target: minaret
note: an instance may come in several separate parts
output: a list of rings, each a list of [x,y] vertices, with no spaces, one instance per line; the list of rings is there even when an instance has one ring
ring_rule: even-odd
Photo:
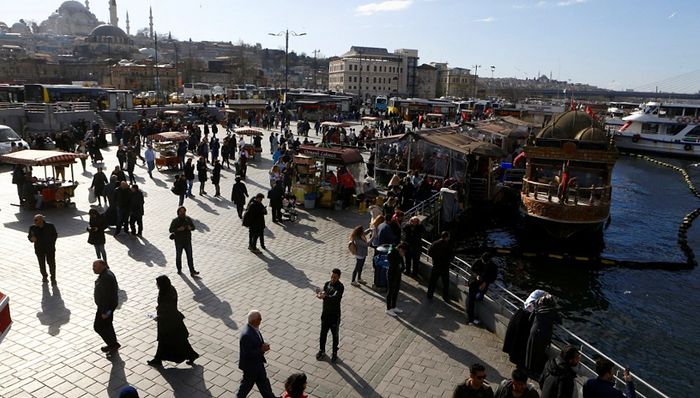
[[[126,17],[126,32],[129,37],[130,35],[130,27],[129,14],[127,10]]]
[[[154,38],[153,19],[152,11],[152,7],[149,7],[149,19],[150,35],[150,39],[152,39]]]
[[[90,11],[90,9],[89,0],[85,0],[85,6],[88,11]]]
[[[110,0],[109,6],[110,14],[110,25],[114,26],[118,26],[117,8],[116,4],[116,0]]]

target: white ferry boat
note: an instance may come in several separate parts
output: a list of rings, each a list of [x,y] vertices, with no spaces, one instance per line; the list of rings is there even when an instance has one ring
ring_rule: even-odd
[[[648,152],[671,156],[696,158],[700,159],[700,104],[689,104],[649,102],[642,105],[641,109],[622,119],[625,123],[614,133],[616,146],[623,151]]]

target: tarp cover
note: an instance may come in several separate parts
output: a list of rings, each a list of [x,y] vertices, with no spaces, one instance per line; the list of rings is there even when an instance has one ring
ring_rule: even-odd
[[[35,150],[29,149],[10,153],[0,156],[0,161],[6,163],[34,166],[57,165],[62,165],[74,163],[76,158],[88,158],[87,154],[64,152],[49,150]]]

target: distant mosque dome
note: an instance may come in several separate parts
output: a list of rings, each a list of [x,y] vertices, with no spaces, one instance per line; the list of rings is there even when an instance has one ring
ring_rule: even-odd
[[[97,39],[102,38],[106,38],[110,37],[114,39],[118,39],[126,44],[129,40],[128,35],[121,29],[119,27],[107,24],[103,24],[95,28],[89,33],[88,38],[92,38]]]
[[[12,33],[25,34],[29,34],[30,32],[29,26],[27,24],[20,22],[16,22],[18,23],[15,23],[11,26],[10,31]]]
[[[154,48],[141,48],[138,52],[146,57],[150,57],[154,58],[156,54],[156,52]]]
[[[91,30],[100,24],[95,15],[91,12],[81,3],[77,1],[65,1],[55,12],[39,25],[40,31],[50,33],[61,35],[82,36],[86,36]]]

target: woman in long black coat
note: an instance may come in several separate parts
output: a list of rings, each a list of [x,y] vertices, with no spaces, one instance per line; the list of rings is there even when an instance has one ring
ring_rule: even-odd
[[[218,159],[214,160],[214,161],[211,179],[211,181],[215,188],[215,195],[213,196],[217,197],[221,196],[220,193],[220,182],[222,166],[220,161]]]
[[[157,333],[158,347],[154,359],[148,361],[149,365],[158,367],[162,365],[162,361],[171,361],[176,363],[180,363],[186,360],[187,365],[193,365],[199,354],[193,350],[188,340],[189,333],[184,323],[184,315],[177,310],[177,300],[178,298],[176,290],[171,284],[170,280],[166,275],[162,275],[155,279],[159,290],[156,323],[157,321]]]
[[[547,349],[550,345],[553,332],[554,323],[561,323],[561,317],[556,307],[556,303],[554,299],[551,295],[545,295],[538,300],[535,310],[531,315],[533,322],[527,344],[525,361],[526,368],[530,371],[532,375],[539,375],[542,371],[547,360]]]
[[[197,161],[197,165],[198,179],[200,183],[200,188],[199,195],[204,195],[208,194],[204,191],[205,184],[208,179],[207,173],[208,169],[205,158],[200,156],[199,160]]]
[[[103,171],[102,168],[98,168],[98,170],[93,177],[92,182],[90,188],[94,189],[94,193],[99,205],[102,206],[102,199],[104,199],[107,205],[107,196],[105,190],[105,188],[108,183],[107,177]]]

